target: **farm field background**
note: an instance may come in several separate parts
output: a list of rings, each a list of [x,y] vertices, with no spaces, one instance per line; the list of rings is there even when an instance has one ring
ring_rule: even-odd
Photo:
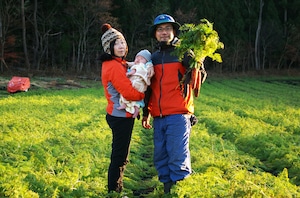
[[[130,161],[126,169],[124,182],[125,188],[121,196],[136,197],[300,197],[300,77],[277,77],[270,77],[208,78],[202,87],[200,97],[195,99],[195,114],[200,122],[192,128],[190,147],[192,158],[192,165],[194,172],[190,177],[176,185],[169,196],[163,196],[163,186],[158,180],[156,172],[152,162],[152,130],[142,129],[140,121],[136,120],[131,146]],[[106,101],[103,95],[103,89],[99,81],[81,81],[79,86],[64,89],[33,87],[27,92],[9,94],[4,90],[0,90],[0,197],[108,197],[106,186],[111,142],[111,132],[105,121],[105,111]],[[57,78],[55,84],[64,84],[64,79]],[[31,79],[33,84],[40,79]],[[118,197],[117,193],[108,196]],[[9,80],[1,77],[1,81]]]

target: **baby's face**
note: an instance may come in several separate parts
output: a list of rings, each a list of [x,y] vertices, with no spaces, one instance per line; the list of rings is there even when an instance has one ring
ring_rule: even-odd
[[[136,56],[134,61],[136,65],[137,64],[140,63],[145,63],[143,64],[147,63],[147,61],[143,56],[137,55],[139,56]]]

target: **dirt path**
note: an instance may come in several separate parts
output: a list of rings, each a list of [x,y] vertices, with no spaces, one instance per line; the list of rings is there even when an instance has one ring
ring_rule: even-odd
[[[29,92],[30,90],[41,89],[53,89],[57,90],[66,89],[85,88],[90,87],[99,83],[101,82],[95,82],[95,80],[72,79],[62,78],[58,77],[56,78],[40,77],[30,78],[30,87]],[[0,97],[9,95],[10,93],[7,92],[7,86],[8,84],[11,79],[11,77],[1,77],[0,75]]]

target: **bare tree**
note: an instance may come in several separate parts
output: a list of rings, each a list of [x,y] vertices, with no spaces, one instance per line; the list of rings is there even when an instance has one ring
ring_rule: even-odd
[[[38,7],[37,0],[34,0],[34,4],[33,17],[34,30],[35,36],[35,42],[33,59],[33,63],[34,67],[37,67],[35,68],[39,69],[39,62],[37,56],[38,58],[39,44],[38,28],[37,21],[37,13]]]
[[[72,35],[73,39],[72,48],[72,55],[73,53],[72,62],[73,60],[72,67],[77,73],[81,73],[85,66],[89,66],[90,56],[92,52],[98,44],[94,36],[99,34],[99,22],[108,22],[113,24],[117,20],[113,17],[112,17],[108,11],[111,10],[112,0],[96,0],[92,2],[84,0],[79,0],[74,4],[68,6],[67,13],[70,17],[72,21],[71,22],[73,26]],[[86,68],[88,70],[90,69]]]
[[[260,6],[258,22],[256,34],[255,45],[255,66],[256,70],[260,70],[261,69],[260,62],[260,35],[262,23],[262,14],[263,10],[264,2],[263,0],[260,0]]]
[[[27,45],[26,32],[26,26],[25,15],[25,11],[24,0],[21,0],[21,9],[22,25],[22,32],[23,44],[25,63],[28,70],[30,70],[30,65],[28,55]]]
[[[5,64],[4,53],[4,44],[5,42],[3,38],[3,34],[2,23],[2,18],[0,14],[0,42],[1,46],[0,53],[1,51],[0,57],[1,61],[0,65],[1,63],[1,71],[3,71],[3,65],[7,66],[5,67],[8,68],[8,67],[6,63]]]
[[[9,47],[14,45],[15,43],[15,36],[13,35],[8,36],[8,33],[12,23],[18,19],[19,12],[19,8],[17,4],[14,2],[7,0],[1,0],[0,3],[0,69],[3,73],[4,69],[4,65],[8,70],[10,68],[8,67],[6,59],[13,59],[17,57],[15,52],[11,52],[7,51]]]
[[[48,8],[47,13],[43,12],[43,8],[39,8],[37,0],[34,0],[34,4],[32,20],[30,16],[31,21],[30,21],[33,25],[34,29],[34,33],[35,37],[34,36],[33,53],[33,67],[38,70],[40,70],[40,66],[43,59],[47,55],[45,55],[48,50],[49,45],[48,41],[49,37],[57,36],[57,35],[61,34],[61,32],[57,32],[51,33],[52,30],[54,25],[53,26],[53,21],[55,21],[54,17],[57,12],[56,8],[55,6],[50,8]]]
[[[300,61],[300,41],[299,28],[295,26],[291,26],[288,30],[289,34],[287,34],[287,40],[284,47],[283,51],[278,63],[277,68],[278,69],[282,68],[287,67],[287,69],[291,69],[292,65],[296,63],[296,65],[299,65]]]

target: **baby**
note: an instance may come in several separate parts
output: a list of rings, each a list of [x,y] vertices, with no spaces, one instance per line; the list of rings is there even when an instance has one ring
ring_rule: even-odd
[[[127,62],[127,63],[129,67],[128,72],[125,74],[128,76],[132,83],[133,87],[137,89],[140,92],[145,92],[147,88],[150,84],[150,80],[154,73],[153,65],[151,61],[151,53],[147,50],[141,50],[135,57],[135,58],[134,62]],[[117,109],[124,109],[128,112],[132,114],[133,114],[133,118],[134,118],[138,117],[139,113],[139,108],[144,107],[144,103],[142,99],[142,101],[127,101],[121,94],[120,101],[120,107]]]

